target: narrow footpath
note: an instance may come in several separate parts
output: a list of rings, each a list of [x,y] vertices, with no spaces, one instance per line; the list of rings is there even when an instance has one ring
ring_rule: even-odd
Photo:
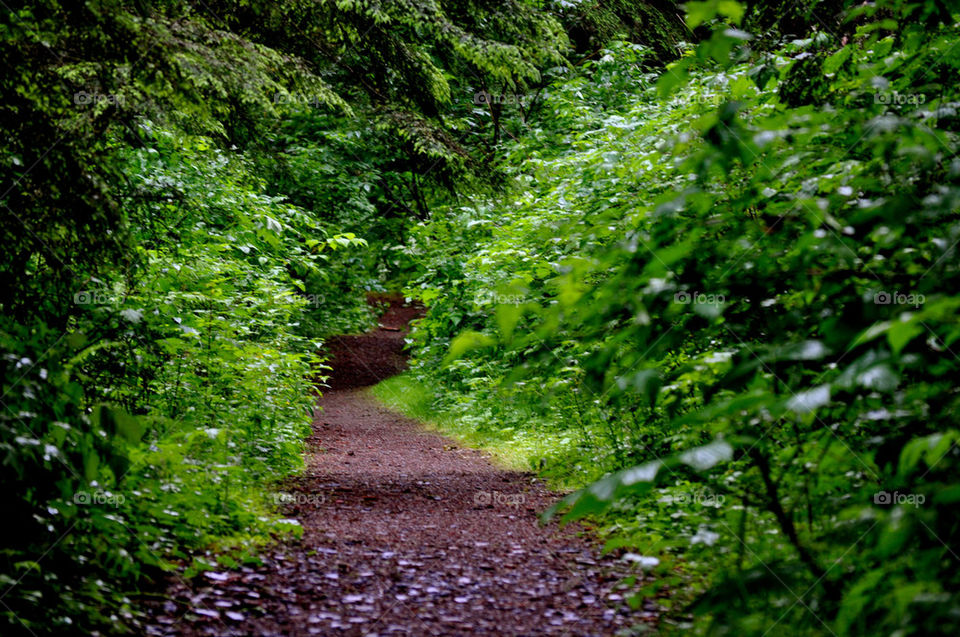
[[[167,602],[157,605],[148,635],[599,635],[634,634],[656,626],[658,614],[653,603],[635,611],[627,610],[619,581],[630,575],[640,575],[627,563],[612,556],[601,557],[599,549],[576,526],[540,525],[537,516],[558,498],[532,475],[499,469],[483,454],[425,430],[420,424],[384,408],[362,389],[403,369],[402,346],[407,324],[418,312],[395,298],[374,333],[332,339],[334,375],[314,420],[306,471],[286,485],[284,515],[297,519],[304,529],[302,540],[271,548],[261,565],[201,575],[189,582],[178,579],[170,585]]]

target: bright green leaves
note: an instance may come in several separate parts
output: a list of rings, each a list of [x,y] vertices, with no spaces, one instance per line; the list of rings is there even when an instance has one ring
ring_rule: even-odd
[[[666,66],[666,70],[657,81],[657,90],[661,97],[668,97],[695,77],[695,70],[699,67],[717,65],[726,68],[736,63],[748,61],[749,53],[748,42],[752,39],[752,35],[738,29],[715,29],[706,41],[702,42],[694,49],[688,52],[679,60]],[[772,67],[753,72],[752,76],[758,87],[762,89],[773,74]],[[764,81],[757,79],[761,73]],[[714,4],[727,4],[722,2]]]
[[[329,263],[353,259],[367,243],[357,235],[326,226],[312,213],[265,192],[264,180],[246,154],[222,149],[210,138],[143,123],[139,148],[121,147],[117,159],[126,176],[113,194],[123,201],[138,264],[120,275],[104,269],[78,287],[57,291],[73,306],[66,320],[50,315],[15,338],[16,322],[5,312],[0,325],[4,351],[23,353],[3,363],[4,390],[18,390],[3,399],[21,418],[2,420],[4,482],[24,485],[21,500],[30,507],[17,514],[21,537],[10,539],[5,551],[38,555],[50,547],[49,537],[66,538],[47,556],[93,593],[65,593],[59,604],[78,621],[93,622],[100,610],[119,607],[141,572],[215,543],[250,544],[280,530],[260,492],[265,482],[283,478],[300,465],[303,438],[313,404],[312,375],[321,370],[316,341],[301,334],[307,313],[323,308],[332,313],[351,301],[328,291],[323,279]],[[45,583],[28,574],[23,590],[61,591],[50,573]],[[15,593],[5,599],[29,620],[31,612]],[[17,449],[6,445],[7,440],[25,440]],[[20,372],[10,363],[29,360]],[[26,286],[42,284],[28,277]]]
[[[473,331],[465,331],[454,338],[450,345],[449,350],[443,362],[447,364],[462,357],[466,353],[491,346],[496,344],[496,340],[489,336]]]
[[[360,247],[367,247],[367,241],[358,237],[353,233],[347,232],[349,233],[338,234],[328,238],[326,241],[326,245],[335,250],[339,248]]]
[[[499,304],[495,310],[498,329],[503,340],[508,343],[512,340],[515,329],[525,310],[519,305],[515,304]]]
[[[744,6],[734,0],[708,0],[701,2],[696,1],[684,3],[684,8],[686,12],[686,21],[689,28],[693,29],[717,18],[726,18],[735,24],[740,24],[744,14]]]

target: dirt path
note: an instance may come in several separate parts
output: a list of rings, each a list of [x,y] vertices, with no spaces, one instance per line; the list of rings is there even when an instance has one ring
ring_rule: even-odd
[[[154,635],[612,635],[634,623],[655,623],[653,608],[628,614],[615,584],[631,572],[628,565],[611,557],[599,558],[597,549],[570,529],[539,526],[536,515],[557,498],[530,475],[498,469],[478,451],[463,448],[382,407],[360,389],[402,368],[403,327],[416,309],[394,306],[381,320],[382,328],[363,336],[341,337],[334,342],[336,376],[313,425],[307,471],[289,484],[285,514],[298,519],[305,530],[301,541],[273,549],[262,565],[206,575],[188,584],[177,584],[147,632]],[[195,609],[183,616],[183,607]]]

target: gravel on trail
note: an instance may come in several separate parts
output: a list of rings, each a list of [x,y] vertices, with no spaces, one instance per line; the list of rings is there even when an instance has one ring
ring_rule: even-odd
[[[645,600],[638,610],[628,610],[620,582],[630,574],[642,578],[635,565],[611,555],[602,556],[596,543],[576,525],[540,524],[538,515],[558,498],[531,474],[500,469],[479,451],[465,448],[380,405],[362,389],[404,369],[402,350],[407,323],[421,311],[394,297],[377,330],[364,335],[338,337],[332,341],[334,375],[315,415],[305,473],[287,481],[282,513],[303,525],[303,538],[268,548],[258,565],[201,574],[190,581],[172,576],[165,600],[149,604],[148,635],[596,635],[639,634],[656,628],[660,612],[655,600]]]

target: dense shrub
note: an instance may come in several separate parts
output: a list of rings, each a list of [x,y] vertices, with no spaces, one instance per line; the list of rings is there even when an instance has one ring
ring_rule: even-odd
[[[535,130],[504,150],[504,162],[516,167],[514,187],[505,198],[455,206],[415,231],[407,249],[424,264],[424,275],[409,288],[431,306],[415,335],[421,375],[444,381],[436,406],[464,413],[487,409],[485,427],[500,431],[541,425],[544,417],[576,438],[544,460],[547,469],[576,484],[606,475],[558,507],[569,516],[599,515],[609,526],[612,546],[629,546],[651,559],[661,577],[633,599],[636,603],[667,584],[698,587],[693,628],[710,634],[951,634],[957,631],[956,517],[957,423],[957,244],[960,166],[957,159],[956,21],[936,5],[892,4],[854,7],[845,17],[849,38],[820,26],[767,52],[751,51],[752,35],[735,27],[744,15],[735,3],[689,3],[687,24],[713,33],[657,77],[646,74],[637,46],[612,46],[602,58],[549,87]]]

